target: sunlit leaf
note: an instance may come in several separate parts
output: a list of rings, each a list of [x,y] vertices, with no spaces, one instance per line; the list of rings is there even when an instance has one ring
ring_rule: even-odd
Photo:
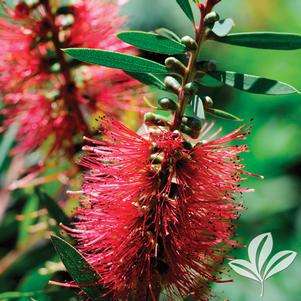
[[[34,212],[38,210],[39,203],[38,200],[35,195],[30,195],[27,199],[26,204],[25,202],[24,207],[21,215],[22,219],[19,226],[18,240],[17,244],[19,247],[23,247],[27,244],[28,239],[31,235],[29,228],[35,222],[36,218],[36,216],[34,216]]]
[[[168,72],[165,66],[161,64],[139,57],[120,53],[101,50],[90,49],[86,48],[68,48],[63,51],[78,60],[88,63],[100,65],[108,67],[120,69],[131,72],[167,74]]]
[[[146,85],[153,86],[161,90],[165,90],[165,84],[158,78],[154,75],[149,73],[141,73],[129,72],[125,72],[129,75],[142,83]]]
[[[254,280],[259,282],[261,281],[260,277],[256,271],[256,266],[254,271],[254,266],[248,261],[240,259],[236,259],[238,260],[233,260],[229,262],[230,267],[237,273],[243,276]]]
[[[207,113],[213,116],[224,119],[228,120],[241,121],[243,120],[232,114],[222,110],[213,108],[208,108],[207,110],[206,108],[206,113]]]
[[[8,292],[0,293],[0,300],[2,301],[9,300],[13,300],[21,298],[27,298],[36,297],[44,294],[43,291],[24,292],[19,292],[13,291],[15,292]]]
[[[291,86],[285,83],[275,80],[264,78],[263,77],[246,74],[239,73],[230,71],[215,71],[213,72],[209,72],[208,74],[219,81],[228,86],[247,92],[256,94],[277,95],[282,95],[298,93],[298,90]]]
[[[270,278],[270,277],[279,272],[287,268],[294,260],[297,254],[296,252],[288,250],[284,250],[286,251],[281,251],[274,255],[271,259],[266,267],[263,278],[266,279]]]
[[[194,23],[194,18],[192,10],[190,5],[189,0],[176,0],[176,1],[181,8],[185,14],[190,20],[190,21]]]
[[[102,287],[98,284],[101,277],[78,251],[68,243],[61,238],[56,236],[52,236],[51,238],[54,246],[61,259],[69,273],[73,279],[87,295],[89,297],[93,300],[98,301],[106,300],[101,297],[102,293]]]
[[[155,30],[155,33],[159,34],[159,35],[167,38],[172,39],[179,42],[181,41],[180,37],[175,33],[172,31],[166,28],[159,28]]]
[[[12,124],[4,134],[0,145],[0,171],[2,168],[2,166],[5,159],[6,158],[9,151],[12,146],[19,127],[17,124]]]
[[[213,25],[211,29],[212,32],[219,37],[223,37],[229,34],[234,25],[234,22],[231,18],[227,18],[227,19],[216,21]]]
[[[53,199],[47,194],[37,187],[36,189],[35,187],[35,191],[40,201],[42,206],[46,207],[51,217],[55,219],[58,224],[62,223],[67,226],[70,222],[69,218],[67,216],[60,206],[58,205],[57,201]]]
[[[117,33],[117,37],[123,41],[136,47],[140,49],[163,54],[181,54],[187,51],[186,46],[176,41],[162,36],[162,35],[151,33],[139,31],[126,31],[124,32]]]
[[[231,34],[225,37],[217,38],[216,41],[228,44],[247,47],[264,49],[283,50],[292,50],[301,49],[301,35],[299,34],[286,33],[264,32],[248,32],[244,33],[239,33]]]

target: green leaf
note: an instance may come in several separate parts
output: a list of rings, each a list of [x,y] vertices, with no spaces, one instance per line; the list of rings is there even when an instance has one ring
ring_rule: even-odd
[[[234,26],[234,22],[231,18],[227,18],[227,19],[216,21],[213,25],[211,29],[211,31],[217,35],[219,37],[223,37],[229,34],[229,33],[233,27]]]
[[[114,52],[84,48],[68,48],[64,49],[65,53],[66,53],[78,60],[88,63],[100,65],[108,67],[120,69],[131,72],[167,74],[168,72],[165,66],[161,64],[142,58],[135,56]]]
[[[156,87],[161,90],[165,90],[165,84],[158,78],[152,74],[148,73],[140,73],[130,72],[126,72],[127,74],[144,84],[147,85]]]
[[[241,121],[243,120],[240,118],[230,113],[226,112],[222,110],[211,108],[209,108],[205,111],[209,114],[216,117],[228,120]]]
[[[8,129],[3,136],[3,138],[0,145],[0,171],[2,166],[8,153],[12,146],[19,127],[17,124],[12,124]]]
[[[225,37],[220,38],[216,38],[216,42],[217,41],[228,44],[246,47],[255,48],[277,50],[292,50],[301,49],[301,34],[284,33],[264,32],[247,32],[245,33],[239,33],[231,34]]]
[[[181,40],[179,36],[177,34],[170,30],[165,28],[159,28],[155,30],[155,33],[159,34],[159,35],[167,38],[170,39],[180,42]]]
[[[49,195],[44,192],[38,187],[35,188],[35,193],[36,193],[42,205],[42,206],[46,207],[50,216],[55,219],[58,224],[62,222],[65,226],[70,224],[70,220],[69,219],[65,213],[55,200],[50,197]]]
[[[33,213],[38,210],[39,203],[38,200],[35,195],[31,195],[27,200],[23,209],[22,214],[23,218],[19,226],[18,241],[17,243],[18,247],[24,247],[27,243],[28,239],[31,235],[29,229],[31,225],[35,222],[36,218],[32,216]]]
[[[52,242],[64,265],[73,279],[87,295],[90,298],[95,301],[101,301],[106,299],[101,297],[102,293],[102,287],[98,284],[101,277],[86,260],[77,250],[68,243],[61,238],[57,236],[51,236]]]
[[[185,115],[188,116],[192,116],[196,117],[200,120],[203,121],[205,120],[205,116],[203,104],[202,99],[197,95],[195,95],[191,97],[191,105],[188,105],[187,108],[187,113],[185,110]],[[191,111],[192,109],[192,113]]]
[[[185,14],[190,20],[193,23],[195,23],[193,13],[191,7],[189,3],[189,0],[176,0],[176,1],[181,8]]]
[[[291,86],[287,84],[282,82],[261,77],[257,76],[239,73],[228,71],[215,71],[207,73],[214,78],[228,86],[247,92],[256,94],[277,95],[282,95],[298,93],[298,90]]]
[[[13,291],[15,292],[8,292],[0,293],[0,299],[1,301],[8,300],[12,300],[20,298],[28,298],[28,300],[32,297],[36,297],[43,294],[43,291],[24,292],[19,292]]]
[[[117,33],[117,37],[123,41],[136,47],[145,50],[158,53],[171,55],[172,54],[181,54],[187,51],[185,45],[173,40],[162,36],[158,34],[144,32],[142,31],[127,31],[123,32]]]

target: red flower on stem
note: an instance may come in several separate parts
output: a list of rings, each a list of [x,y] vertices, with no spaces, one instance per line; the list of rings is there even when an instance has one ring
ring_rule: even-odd
[[[115,34],[125,23],[126,19],[118,15],[120,6],[112,3],[104,3],[98,0],[89,1],[82,0],[68,6],[68,11],[59,10],[61,3],[54,4],[46,0],[37,4],[28,5],[23,1],[19,1],[13,10],[4,6],[6,12],[10,19],[0,20],[0,87],[4,94],[5,102],[5,108],[0,112],[7,120],[1,128],[5,129],[11,124],[16,122],[20,125],[17,137],[19,142],[16,148],[17,152],[26,153],[31,152],[42,145],[49,135],[54,137],[53,144],[49,146],[48,154],[62,149],[69,158],[74,158],[74,142],[79,135],[91,133],[90,125],[87,116],[97,114],[107,110],[116,117],[121,118],[122,109],[139,110],[144,98],[140,96],[144,91],[139,83],[121,71],[114,71],[110,69],[77,63],[67,60],[60,48],[73,47],[108,48],[115,51],[126,52],[135,52],[132,47],[120,41]],[[38,97],[40,106],[37,106],[36,99]]]
[[[226,143],[245,139],[247,132],[243,126],[221,138],[215,138],[219,131],[192,147],[178,131],[173,132],[161,128],[143,137],[131,131],[116,121],[106,117],[101,124],[103,139],[99,141],[86,138],[87,144],[83,149],[89,153],[83,157],[81,164],[91,170],[85,175],[83,187],[85,198],[77,212],[76,229],[70,230],[78,242],[78,247],[91,264],[102,276],[102,284],[116,299],[157,300],[162,288],[168,295],[182,297],[192,294],[199,300],[208,300],[208,281],[219,281],[216,276],[218,267],[224,261],[227,251],[237,243],[233,239],[233,222],[242,206],[233,199],[248,190],[240,187],[240,183],[246,173],[237,154],[247,151],[246,145],[223,145]],[[200,139],[206,137],[214,124],[202,127]]]

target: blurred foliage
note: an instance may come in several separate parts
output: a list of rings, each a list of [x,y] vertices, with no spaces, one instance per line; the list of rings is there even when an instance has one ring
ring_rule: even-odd
[[[254,117],[252,133],[248,138],[250,152],[244,157],[248,171],[263,175],[265,180],[250,178],[245,185],[255,188],[255,192],[246,194],[244,203],[248,210],[244,211],[238,223],[238,238],[242,245],[247,245],[251,239],[262,233],[272,232],[274,238],[275,252],[286,249],[291,249],[301,254],[301,131],[301,95],[283,96],[270,96],[254,95],[227,88],[217,90],[208,88],[208,92],[218,107],[241,117],[247,122]],[[46,216],[36,195],[30,190],[17,190],[11,196],[9,206],[4,219],[0,223],[0,255],[1,259],[0,274],[0,292],[12,291],[31,292],[46,289],[43,293],[13,298],[19,300],[75,300],[75,295],[72,290],[63,290],[64,294],[56,295],[58,288],[47,285],[48,281],[55,274],[55,279],[66,279],[67,275],[59,264],[54,250],[47,239],[37,241],[38,237],[48,237],[48,231],[54,227],[58,228],[54,220]],[[202,59],[211,58],[217,59],[218,69],[228,70],[260,75],[290,83],[300,90],[301,86],[300,80],[301,74],[300,51],[270,51],[244,48],[208,42],[201,54]],[[246,0],[225,0],[216,8],[221,17],[232,17],[236,24],[232,32],[251,31],[301,32],[300,20],[301,0],[264,0],[260,1]],[[129,17],[129,25],[131,29],[151,30],[161,27],[172,29],[180,35],[192,33],[189,22],[173,0],[130,0],[122,12]],[[264,301],[300,301],[301,291],[300,281],[301,259],[299,254],[294,263],[285,271],[276,275],[267,281]],[[228,279],[232,278],[235,282],[214,285],[213,290],[217,295],[213,300],[250,301],[259,300],[260,289],[257,283],[228,271],[224,278]],[[0,156],[1,160],[0,183],[3,188],[11,160],[8,156],[2,159],[9,139],[2,135],[0,139]],[[43,187],[52,197],[59,196],[63,203],[66,198],[55,183]],[[217,124],[223,126],[225,132],[237,126],[237,122],[217,120]],[[247,259],[247,250],[243,248],[234,251],[232,255],[238,258]],[[75,198],[66,206],[70,211],[76,202]],[[0,301],[10,299],[0,295]],[[1,203],[8,196],[1,195]],[[154,55],[160,62],[164,59]],[[10,264],[6,269],[4,262]]]

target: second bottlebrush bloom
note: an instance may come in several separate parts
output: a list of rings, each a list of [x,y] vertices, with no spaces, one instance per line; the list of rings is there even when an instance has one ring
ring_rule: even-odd
[[[142,94],[143,90],[138,82],[121,71],[115,72],[113,79],[111,70],[103,68],[78,63],[66,56],[61,49],[68,47],[90,47],[94,48],[105,47],[115,51],[135,53],[134,48],[125,44],[114,35],[126,23],[126,18],[118,15],[120,8],[119,4],[96,0],[90,1],[80,0],[68,5],[64,6],[61,1],[53,2],[47,0],[30,5],[23,1],[19,1],[13,9],[4,4],[4,10],[9,18],[0,20],[0,72],[0,87],[4,94],[4,107],[0,112],[7,120],[3,125],[4,130],[14,123],[19,125],[15,152],[28,153],[40,148],[46,140],[52,141],[47,147],[46,153],[51,154],[60,150],[71,159],[76,151],[75,145],[78,140],[78,134],[87,134],[92,132],[89,116],[97,114],[107,110],[117,118],[121,118],[121,113],[123,108],[136,110],[141,104],[143,100]],[[38,123],[39,118],[44,120]]]

